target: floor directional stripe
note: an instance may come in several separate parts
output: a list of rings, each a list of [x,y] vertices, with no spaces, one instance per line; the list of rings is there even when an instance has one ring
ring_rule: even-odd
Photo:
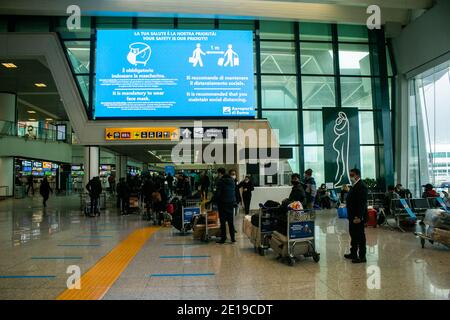
[[[210,258],[210,256],[208,255],[176,255],[172,256],[160,256],[161,259],[189,259],[206,258]]]
[[[81,289],[66,290],[57,297],[58,300],[100,300],[108,291],[133,259],[138,253],[146,242],[160,227],[145,227],[137,230],[131,233],[126,239],[121,242],[105,256],[95,264],[92,268],[82,275],[80,283]]]
[[[213,276],[216,274],[214,273],[173,273],[171,274],[152,274],[148,276],[153,277],[191,277],[208,276]]]

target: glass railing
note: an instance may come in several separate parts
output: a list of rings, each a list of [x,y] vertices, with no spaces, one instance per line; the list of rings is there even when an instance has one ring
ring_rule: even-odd
[[[8,121],[0,120],[0,136],[13,136],[22,137],[26,139],[34,140],[57,141],[71,143],[72,139],[71,134],[64,131],[60,131],[56,129],[50,128],[38,127],[30,125]]]

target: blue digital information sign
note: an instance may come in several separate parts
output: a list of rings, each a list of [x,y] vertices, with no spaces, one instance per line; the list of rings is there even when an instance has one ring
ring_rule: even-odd
[[[253,57],[253,35],[251,31],[205,30],[97,30],[96,64],[95,118],[163,117],[255,117]]]

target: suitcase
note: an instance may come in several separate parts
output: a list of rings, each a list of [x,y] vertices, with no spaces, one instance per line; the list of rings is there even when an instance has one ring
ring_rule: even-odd
[[[368,209],[368,220],[367,224],[368,226],[376,228],[378,223],[377,222],[377,211],[375,209],[371,208],[372,209]]]
[[[346,219],[347,217],[347,208],[345,207],[341,207],[337,209],[338,213],[338,218],[342,219]]]
[[[233,62],[234,66],[239,66],[239,57],[234,57]]]

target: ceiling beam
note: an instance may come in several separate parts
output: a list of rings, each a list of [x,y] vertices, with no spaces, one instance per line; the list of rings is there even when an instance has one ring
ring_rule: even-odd
[[[336,5],[353,6],[360,6],[367,7],[371,5],[377,5],[383,8],[408,9],[430,9],[433,5],[433,0],[280,0],[286,2],[291,2],[314,3],[319,3]]]
[[[318,3],[293,2],[285,1],[245,0],[192,0],[188,1],[182,0],[99,0],[95,1],[89,0],[62,0],[58,1],[46,0],[38,1],[17,0],[13,1],[3,1],[0,5],[0,14],[15,15],[39,15],[66,16],[66,8],[70,5],[76,4],[80,6],[82,13],[88,16],[93,15],[116,16],[155,16],[159,15],[174,16],[183,16],[221,18],[255,18],[285,20],[294,20],[345,23],[365,24],[368,16],[366,10],[365,1],[349,0],[360,5],[343,5],[343,1],[333,0],[342,4]],[[408,12],[406,4],[407,0],[373,0],[373,2],[387,3],[382,11],[382,22],[396,22],[404,24],[408,23]],[[420,7],[428,3],[428,0],[412,0],[412,4]],[[395,7],[394,2],[404,3],[403,7],[399,5]]]

